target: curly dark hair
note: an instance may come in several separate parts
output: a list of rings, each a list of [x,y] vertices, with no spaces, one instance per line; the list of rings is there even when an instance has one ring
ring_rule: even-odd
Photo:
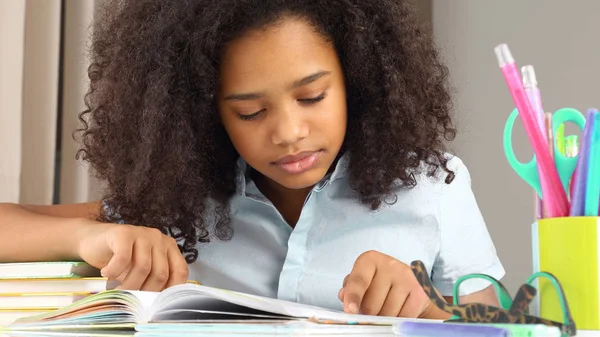
[[[91,48],[90,87],[85,99],[87,109],[79,115],[83,125],[78,131],[83,145],[77,155],[89,162],[99,178],[106,181],[108,187],[102,200],[114,213],[101,212],[100,221],[115,221],[117,215],[127,223],[154,227],[185,242],[180,247],[190,264],[197,258],[196,242],[209,242],[212,234],[225,241],[231,237],[229,201],[236,191],[235,174],[237,154],[218,118],[216,95],[219,80],[218,72],[223,45],[247,31],[276,23],[287,17],[304,19],[333,44],[340,58],[346,82],[348,125],[342,150],[351,152],[348,170],[350,184],[360,203],[373,210],[394,197],[393,188],[399,182],[408,188],[416,185],[415,173],[425,170],[430,177],[441,169],[447,173],[446,183],[450,183],[454,175],[448,167],[444,139],[451,140],[456,134],[450,117],[451,101],[447,86],[447,69],[440,61],[432,39],[418,23],[416,13],[406,0],[151,0],[121,1],[109,0],[99,12],[94,25]]]

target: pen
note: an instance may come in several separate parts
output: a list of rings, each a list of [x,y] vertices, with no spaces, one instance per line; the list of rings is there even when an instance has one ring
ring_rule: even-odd
[[[458,324],[436,323],[430,323],[405,321],[394,325],[394,334],[409,337],[437,337],[441,336],[448,337],[504,337],[512,336],[508,330],[502,328],[489,326],[484,326],[476,324]]]
[[[579,152],[578,136],[576,135],[570,135],[565,138],[565,153],[567,157],[573,158],[577,156]],[[574,191],[573,186],[574,186],[573,182],[573,178],[570,179],[568,189],[569,187],[569,195],[572,196]],[[577,170],[577,166],[574,171],[573,176],[577,173],[575,173]]]
[[[537,118],[536,119],[540,130],[545,130],[544,111],[542,105],[541,95],[538,86],[537,78],[535,72],[533,65],[526,65],[521,68],[523,86],[528,98],[532,108],[534,111]]]
[[[542,200],[548,217],[561,217],[567,215],[569,211],[569,207],[566,194],[553,161],[550,155],[547,144],[539,127],[533,110],[526,95],[518,72],[516,68],[514,59],[507,45],[502,44],[494,48],[499,65],[519,114],[532,147],[536,158],[538,167],[541,173],[539,177],[542,190]]]
[[[591,137],[591,141],[589,145],[589,155],[587,177],[587,181],[584,216],[598,216],[600,192],[600,115],[597,111],[593,111],[593,124],[590,129]]]
[[[546,131],[545,120],[545,115],[543,110],[540,92],[534,68],[532,65],[526,65],[521,68],[523,86],[528,97],[530,103],[536,114],[538,126],[542,131]],[[544,217],[543,201],[538,194],[534,191],[535,201],[535,214],[538,220]],[[552,130],[551,123],[550,125],[550,130]],[[537,173],[541,175],[543,173],[539,172]],[[548,143],[553,146],[552,142]]]
[[[571,135],[566,137],[565,137],[564,141],[565,153],[566,156],[572,158],[577,156],[579,148],[578,147],[578,136],[576,135]]]
[[[544,125],[545,135],[547,140],[549,152],[552,159],[554,159],[554,137],[552,129],[552,113],[548,112],[546,112],[545,114],[544,112],[544,117],[545,127]]]
[[[563,155],[565,155],[565,141],[564,128],[564,124],[561,124],[558,128],[556,136],[558,151]]]
[[[548,144],[548,148],[550,155],[551,158],[554,159],[554,149],[555,151],[554,142],[554,137],[552,123],[552,113],[550,112],[545,112],[544,115],[544,127],[546,138]],[[543,216],[545,217],[547,216],[547,212],[543,209],[543,201],[542,204]]]
[[[572,187],[571,203],[569,216],[583,216],[585,207],[586,190],[587,176],[589,163],[589,149],[591,145],[592,129],[594,122],[594,116],[597,112],[593,109],[590,109],[587,113],[585,126],[582,135],[579,150],[576,169],[573,175],[571,183]]]

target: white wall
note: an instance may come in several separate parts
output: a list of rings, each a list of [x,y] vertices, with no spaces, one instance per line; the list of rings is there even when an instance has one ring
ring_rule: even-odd
[[[471,171],[474,191],[507,272],[505,284],[513,294],[531,273],[531,243],[530,226],[533,215],[533,191],[512,171],[505,158],[502,145],[502,132],[506,118],[514,106],[492,50],[498,44],[507,42],[519,66],[532,63],[536,70],[545,111],[554,111],[563,107],[574,107],[585,113],[590,106],[600,107],[600,38],[597,31],[600,26],[600,0],[563,1],[559,0],[433,0],[432,13],[433,28],[437,44],[448,64],[455,92],[455,112],[459,130],[453,149],[466,163]],[[519,147],[517,154],[521,160],[529,160],[531,153],[521,123],[517,122],[517,134],[513,141]]]
[[[26,4],[24,0],[0,1],[0,202],[18,202],[20,195],[21,157],[21,130],[22,120],[21,115],[15,116],[12,111],[21,111],[23,104],[21,99],[23,88],[23,81],[22,72],[24,60],[24,45]]]

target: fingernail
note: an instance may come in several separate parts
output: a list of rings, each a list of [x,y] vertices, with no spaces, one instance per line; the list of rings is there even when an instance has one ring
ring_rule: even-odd
[[[352,304],[349,304],[348,308],[350,312],[351,313],[356,314],[358,311],[358,306],[354,303],[350,303]]]

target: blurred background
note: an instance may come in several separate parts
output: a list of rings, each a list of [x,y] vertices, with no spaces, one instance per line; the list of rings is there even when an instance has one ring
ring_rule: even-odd
[[[505,284],[513,294],[531,273],[531,225],[534,214],[534,192],[512,171],[505,158],[502,145],[502,133],[505,121],[514,106],[495,59],[493,48],[500,43],[508,43],[519,66],[531,64],[535,67],[543,102],[544,110],[552,112],[564,107],[572,107],[585,112],[589,107],[600,107],[600,41],[597,28],[600,21],[600,0],[413,0],[424,27],[433,33],[442,57],[449,67],[455,107],[455,120],[459,130],[457,139],[449,146],[469,167],[472,178],[472,186],[501,259],[507,271]],[[74,158],[77,146],[71,135],[78,124],[77,115],[84,109],[83,97],[87,89],[87,68],[86,47],[96,6],[103,0],[0,0],[0,202],[13,202],[43,204],[81,202],[98,199],[102,186],[90,174],[85,166]],[[531,152],[521,124],[517,122],[514,140],[521,161],[530,160]]]

